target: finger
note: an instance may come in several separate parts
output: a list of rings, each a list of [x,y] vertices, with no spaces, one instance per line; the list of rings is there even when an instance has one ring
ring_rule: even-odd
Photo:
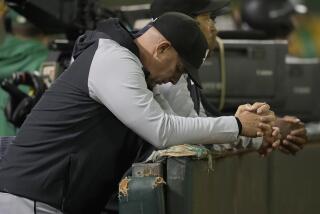
[[[270,123],[274,124],[274,123],[276,119],[276,118],[273,112],[271,111],[270,111],[271,113],[267,115],[263,116],[260,117],[260,121],[266,123]]]
[[[244,105],[244,108],[248,110],[252,108],[252,105],[248,103]]]
[[[251,104],[249,108],[247,109],[251,111],[257,112],[257,111],[261,106],[268,105],[265,103],[257,102],[252,105]]]
[[[270,110],[270,106],[269,105],[265,103],[264,105],[260,106],[257,110],[257,114],[265,114],[269,112]]]
[[[282,118],[285,122],[293,123],[296,124],[301,122],[300,119],[292,116],[286,116]]]
[[[302,148],[295,144],[287,140],[284,140],[282,146],[284,147],[291,152],[294,152],[295,153],[301,150]]]
[[[283,142],[283,144],[285,147],[290,149],[291,148],[296,151],[297,150],[301,150],[303,147],[303,145],[300,145],[300,144],[293,141],[292,140],[284,139]]]
[[[264,134],[271,135],[272,131],[272,128],[270,124],[263,123],[259,123],[258,127],[262,130],[263,133],[264,131]]]
[[[265,134],[261,128],[257,128],[257,136],[255,137],[263,137]]]
[[[257,135],[256,133],[257,136],[255,137],[263,137],[264,135],[265,134],[261,131],[257,131]]]
[[[306,139],[301,137],[290,135],[289,135],[285,138],[289,141],[300,146],[301,146],[307,143]]]
[[[281,137],[280,130],[280,128],[278,127],[272,127],[272,136],[280,138],[278,137]]]
[[[278,146],[280,147],[278,149],[282,152],[288,155],[294,154],[296,154],[289,151],[289,150],[282,146]]]
[[[278,148],[280,145],[281,140],[279,139],[275,141],[272,145],[273,148]]]
[[[241,113],[245,111],[251,111],[247,109],[251,109],[250,108],[251,105],[249,104],[245,104],[243,105],[238,106],[238,108],[235,114],[235,116],[236,116]]]
[[[304,128],[299,128],[301,129],[296,129],[291,131],[290,134],[290,135],[299,136],[306,136],[306,129]]]
[[[240,105],[239,104],[238,109],[244,109],[242,110],[246,109],[249,109],[251,106],[251,104],[247,103],[245,104]]]
[[[292,118],[296,118],[298,117],[287,115],[286,115],[282,117],[283,119]]]

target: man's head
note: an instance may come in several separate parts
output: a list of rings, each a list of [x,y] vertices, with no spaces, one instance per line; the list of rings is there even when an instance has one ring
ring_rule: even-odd
[[[143,65],[150,73],[149,80],[153,84],[160,84],[169,82],[176,83],[184,72],[188,73],[195,83],[199,85],[198,70],[202,63],[206,53],[207,48],[208,48],[206,40],[201,31],[196,21],[190,17],[182,13],[170,12],[171,13],[166,13],[153,21],[150,25],[150,27],[146,32],[136,39],[140,52]]]
[[[153,0],[151,7],[151,11],[153,18],[156,18],[165,12],[169,12],[174,11],[183,13],[188,15],[196,19],[199,25],[207,40],[209,48],[212,49],[215,47],[216,43],[217,30],[215,26],[215,17],[221,15],[226,12],[225,8],[226,9],[230,2],[226,0],[225,1],[203,0]]]

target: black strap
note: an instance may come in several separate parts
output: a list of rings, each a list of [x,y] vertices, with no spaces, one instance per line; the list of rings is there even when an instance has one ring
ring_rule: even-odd
[[[200,92],[201,94],[199,87],[196,86],[192,81],[188,75],[187,80],[187,86],[194,104],[194,108],[197,114],[199,114],[200,110]]]
[[[239,118],[237,117],[235,117],[238,125],[239,130],[239,134],[237,135],[241,135],[242,133],[242,127],[243,129],[242,124]]]
[[[209,102],[205,95],[200,91],[200,95],[201,103],[202,104],[206,114],[209,117],[218,117],[222,116],[222,114],[215,106],[210,103]]]
[[[36,203],[36,201],[34,201],[34,214],[37,214]]]
[[[200,103],[202,104],[206,114],[209,117],[215,117],[222,116],[222,113],[214,106],[208,102],[207,98],[206,97],[201,91],[201,90],[197,85],[193,84],[191,79],[188,76],[187,78],[187,82],[188,86],[187,86],[194,104],[194,108],[197,114],[199,115],[200,111]]]

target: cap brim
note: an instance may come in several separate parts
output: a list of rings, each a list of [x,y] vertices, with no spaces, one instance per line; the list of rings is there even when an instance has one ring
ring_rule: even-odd
[[[192,65],[182,58],[181,59],[181,60],[183,64],[187,74],[188,74],[191,79],[195,84],[196,85],[200,88],[202,89],[202,87],[199,76],[199,72],[197,68],[193,67]]]
[[[211,17],[216,17],[221,16],[226,14],[230,14],[232,10],[231,9],[230,7],[225,7],[220,9],[216,11],[215,11],[210,14]]]
[[[225,14],[231,11],[230,10],[228,7],[230,5],[230,1],[210,1],[210,2],[206,7],[201,9],[202,10],[195,11],[195,14],[200,14],[210,12],[213,16],[217,16]]]

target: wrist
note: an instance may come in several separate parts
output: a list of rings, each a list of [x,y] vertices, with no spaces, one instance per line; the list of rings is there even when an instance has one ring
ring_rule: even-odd
[[[241,135],[242,131],[242,124],[239,118],[235,116],[237,123],[239,131],[239,134],[237,135]]]

